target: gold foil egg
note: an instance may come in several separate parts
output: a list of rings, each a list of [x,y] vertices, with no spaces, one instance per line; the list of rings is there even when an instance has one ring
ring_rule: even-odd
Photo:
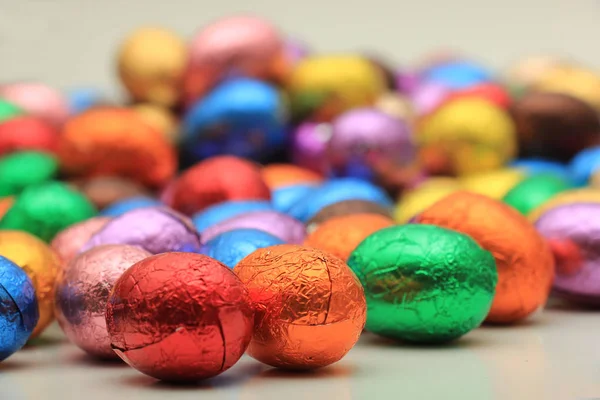
[[[470,192],[480,194],[498,200],[503,198],[506,193],[522,180],[526,177],[524,171],[514,168],[506,168],[478,173],[461,177],[459,181],[463,189]]]
[[[406,223],[413,217],[443,198],[457,191],[461,190],[461,186],[457,180],[453,178],[443,177],[433,177],[426,180],[413,189],[407,191],[403,194],[394,211],[394,218],[397,223],[401,224]]]

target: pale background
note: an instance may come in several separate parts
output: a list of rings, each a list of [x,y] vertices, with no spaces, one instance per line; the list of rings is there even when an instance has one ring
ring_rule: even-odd
[[[370,49],[381,53],[397,63],[409,63],[430,50],[446,46],[453,46],[497,69],[503,68],[523,55],[538,53],[552,53],[569,55],[593,67],[600,68],[600,52],[598,46],[600,35],[600,1],[586,0],[532,0],[528,1],[508,0],[497,2],[476,0],[430,1],[374,0],[363,1],[349,0],[244,0],[0,0],[0,82],[22,79],[37,79],[62,89],[68,89],[80,86],[94,86],[113,94],[119,93],[114,71],[114,53],[122,37],[140,25],[157,24],[170,28],[188,37],[205,24],[216,18],[239,12],[250,12],[274,20],[287,34],[303,39],[318,51],[345,51]]]

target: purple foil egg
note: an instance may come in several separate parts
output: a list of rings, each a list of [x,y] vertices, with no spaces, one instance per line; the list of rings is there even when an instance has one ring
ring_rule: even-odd
[[[314,171],[324,175],[328,173],[328,165],[325,157],[327,146],[332,134],[331,125],[326,123],[320,123],[306,122],[299,125],[293,133],[291,146],[292,152],[292,160],[294,164]]]
[[[548,241],[555,257],[556,265],[556,274],[553,286],[557,294],[567,299],[581,303],[600,304],[600,204],[588,203],[574,203],[553,208],[541,215],[535,223],[536,228]]]
[[[408,95],[412,95],[417,89],[421,83],[421,79],[420,75],[416,72],[408,71],[399,71],[396,75],[396,84],[399,92]]]
[[[338,117],[332,124],[332,134],[328,146],[327,154],[333,175],[337,177],[355,177],[369,180],[374,178],[374,174],[371,170],[372,163],[384,160],[388,163],[399,167],[410,163],[415,158],[415,148],[408,125],[403,121],[375,108],[359,108],[347,112]]]
[[[306,229],[303,223],[296,219],[280,212],[272,211],[260,211],[258,212],[252,212],[229,219],[217,224],[213,225],[202,232],[202,242],[206,243],[216,236],[235,229],[246,228],[257,229],[268,233],[290,244],[302,244],[306,235]]]
[[[200,238],[190,219],[166,207],[150,207],[133,210],[111,220],[84,245],[80,252],[88,250],[96,246],[108,244],[122,244],[135,245],[143,248],[153,254],[178,251],[189,252],[200,252]]]
[[[413,110],[417,116],[421,116],[426,115],[432,112],[440,106],[452,92],[449,88],[439,83],[431,82],[425,82],[417,87],[412,94],[411,98],[413,106]]]

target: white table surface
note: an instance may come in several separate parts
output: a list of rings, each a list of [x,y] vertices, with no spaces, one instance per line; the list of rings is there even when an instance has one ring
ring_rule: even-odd
[[[600,317],[596,311],[571,309],[563,305],[554,305],[525,323],[510,327],[481,327],[450,346],[418,347],[387,342],[371,334],[364,334],[357,346],[339,363],[312,373],[293,374],[269,368],[247,357],[221,376],[195,386],[174,386],[153,380],[121,363],[98,363],[88,358],[76,347],[66,342],[56,325],[44,334],[44,343],[26,348],[0,364],[0,400],[83,400],[224,399],[259,400],[278,399],[377,400],[382,399],[413,400],[417,399],[466,400],[508,399],[513,400],[600,399]]]

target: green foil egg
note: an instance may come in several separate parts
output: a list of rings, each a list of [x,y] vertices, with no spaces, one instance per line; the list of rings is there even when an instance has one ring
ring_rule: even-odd
[[[0,123],[11,118],[18,116],[23,114],[23,111],[17,106],[3,99],[0,99]]]
[[[428,343],[446,342],[456,339],[477,327],[483,322],[491,306],[498,277],[494,258],[491,253],[483,249],[470,237],[455,231],[431,225],[419,224],[409,224],[382,229],[367,237],[351,254],[348,264],[358,277],[364,288],[367,301],[367,330],[385,337],[413,342]]]
[[[87,198],[79,192],[60,182],[52,181],[26,188],[16,199],[13,205],[0,221],[0,229],[22,230],[30,233],[48,242],[60,231],[71,225],[95,216],[97,211]]]
[[[20,194],[23,190],[29,186],[45,182],[55,177],[58,170],[58,164],[56,159],[51,155],[43,152],[25,151],[10,154],[0,158],[0,197]]]
[[[533,210],[557,194],[571,188],[571,185],[565,179],[553,174],[541,174],[528,177],[515,186],[504,196],[503,201],[524,215],[528,215]]]

